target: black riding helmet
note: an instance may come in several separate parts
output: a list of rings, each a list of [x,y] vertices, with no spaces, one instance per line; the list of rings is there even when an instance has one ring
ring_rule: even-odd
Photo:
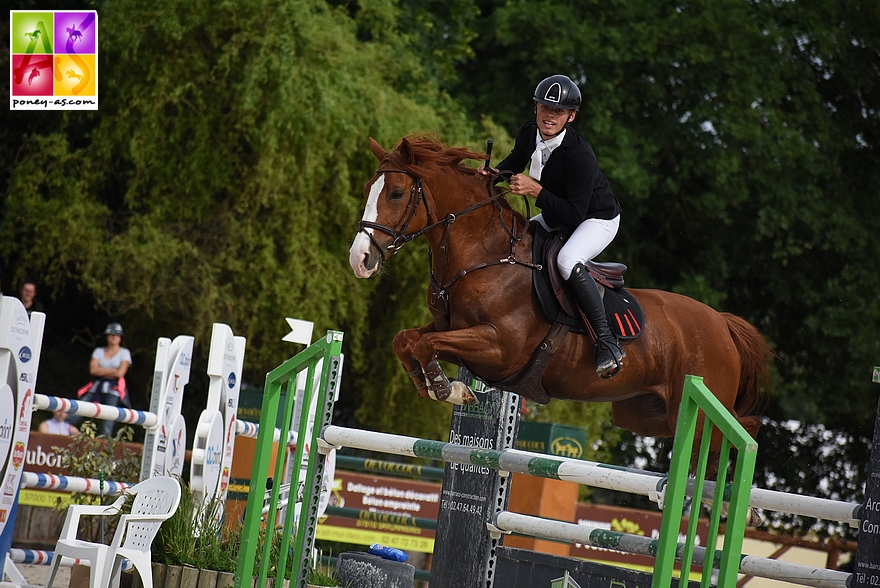
[[[535,102],[551,106],[563,108],[571,110],[578,111],[581,104],[581,93],[577,85],[568,76],[556,74],[541,81],[536,87],[533,98]]]
[[[120,323],[116,322],[113,322],[108,324],[104,331],[104,335],[117,335],[121,337],[125,335],[122,327]]]

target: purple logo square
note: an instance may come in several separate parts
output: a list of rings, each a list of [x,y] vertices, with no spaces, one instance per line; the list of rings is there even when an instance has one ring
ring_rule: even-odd
[[[55,16],[54,37],[56,53],[75,54],[96,54],[97,42],[97,24],[94,12],[76,12],[56,11]]]

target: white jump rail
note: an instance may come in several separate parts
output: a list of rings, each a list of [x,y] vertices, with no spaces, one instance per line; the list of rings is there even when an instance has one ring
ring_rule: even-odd
[[[404,456],[438,459],[451,463],[485,466],[507,473],[511,472],[563,480],[601,488],[643,495],[662,505],[667,476],[660,474],[652,474],[611,465],[514,450],[491,450],[456,444],[329,425],[322,430],[319,443],[323,452],[344,447]],[[489,526],[492,533],[513,532],[649,555],[657,552],[650,545],[654,540],[633,535],[619,534],[621,545],[615,547],[591,536],[595,528],[502,511]],[[857,528],[860,505],[810,497],[805,497],[755,488],[751,493],[750,506],[847,523]],[[744,555],[740,561],[739,573],[820,588],[845,588],[853,574],[752,556]],[[694,564],[702,564],[706,556],[706,548],[694,547]]]
[[[557,473],[558,479],[596,487],[642,495],[659,504],[662,500],[662,493],[667,481],[667,475],[594,462],[537,454],[512,449],[503,451],[498,461],[502,471],[534,475],[529,469],[529,464],[534,458],[550,459],[560,463]],[[807,497],[753,487],[750,499],[751,507],[846,523],[855,528],[859,525],[860,504],[813,497]],[[326,444],[333,447],[347,447],[411,457],[418,457],[414,451],[415,444],[422,439],[362,430],[345,428],[332,425],[324,429],[322,437]],[[473,452],[474,448],[460,445],[445,444],[442,451],[444,460],[459,463]],[[711,499],[714,486],[711,482],[706,482],[704,497]]]

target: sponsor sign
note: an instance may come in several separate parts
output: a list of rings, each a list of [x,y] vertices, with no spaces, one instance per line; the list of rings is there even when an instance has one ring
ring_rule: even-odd
[[[67,448],[74,439],[66,436],[46,434],[34,431],[30,435],[24,459],[24,470],[28,472],[64,475],[69,473],[66,469],[65,464]],[[138,443],[126,443],[125,447],[136,455],[140,456],[142,452],[142,445]]]
[[[409,517],[436,520],[440,508],[441,485],[437,483],[392,478],[337,470],[328,506],[343,507],[365,511],[356,519],[337,516],[329,516],[319,522],[316,537],[323,540],[339,541],[363,545],[377,543],[401,549],[431,553],[434,547],[435,530],[420,528]]]
[[[24,462],[25,456],[25,443],[21,441],[15,442],[12,455],[12,463],[15,470],[19,470]]]

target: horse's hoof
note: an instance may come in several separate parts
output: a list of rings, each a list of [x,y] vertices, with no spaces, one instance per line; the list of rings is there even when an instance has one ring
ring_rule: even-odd
[[[746,525],[749,528],[754,528],[759,527],[762,523],[761,517],[758,513],[751,505],[748,509],[748,515]]]
[[[457,405],[471,405],[478,404],[478,400],[470,388],[462,382],[454,379],[451,383],[451,392],[446,401]]]

